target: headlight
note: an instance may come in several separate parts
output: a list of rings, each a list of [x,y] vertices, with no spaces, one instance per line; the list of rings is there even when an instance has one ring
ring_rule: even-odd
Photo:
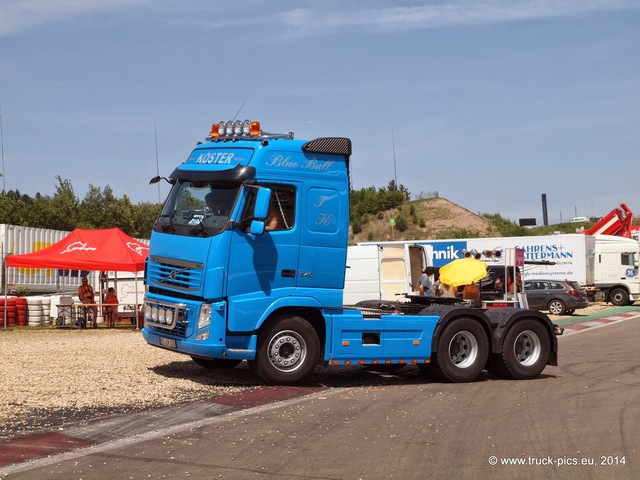
[[[145,322],[152,323],[156,323],[162,326],[173,328],[178,322],[179,324],[181,318],[186,318],[187,306],[184,304],[171,305],[160,303],[155,303],[151,301],[147,301],[144,306],[144,316]]]
[[[211,304],[202,304],[200,308],[200,313],[198,319],[198,324],[197,328],[199,329],[207,327],[211,324]]]
[[[251,123],[249,120],[245,120],[243,123],[243,135],[245,136],[249,136],[251,132]]]
[[[237,120],[234,125],[234,135],[237,136],[241,136],[243,132],[243,123],[241,120]]]
[[[209,330],[204,330],[206,331],[201,332],[196,335],[196,341],[199,341],[208,340],[209,336]]]

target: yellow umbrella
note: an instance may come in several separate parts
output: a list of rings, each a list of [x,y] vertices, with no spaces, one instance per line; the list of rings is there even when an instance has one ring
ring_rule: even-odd
[[[487,267],[486,263],[471,257],[465,257],[467,258],[457,259],[440,268],[440,272],[439,281],[454,287],[472,284],[487,276]]]

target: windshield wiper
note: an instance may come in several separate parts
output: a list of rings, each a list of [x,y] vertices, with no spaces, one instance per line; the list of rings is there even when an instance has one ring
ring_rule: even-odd
[[[169,218],[169,224],[162,223],[161,227],[164,232],[171,231],[175,231],[175,227],[173,223],[173,221],[175,217],[175,213],[172,213],[168,214],[162,214],[159,216],[159,220],[165,218]]]
[[[191,225],[193,228],[190,229],[189,232],[191,235],[196,235],[198,234],[206,238],[209,234],[203,223],[203,219],[202,221],[201,219],[197,225]]]

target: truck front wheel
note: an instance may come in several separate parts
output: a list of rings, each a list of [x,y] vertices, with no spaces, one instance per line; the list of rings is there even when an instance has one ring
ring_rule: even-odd
[[[474,380],[480,373],[484,367],[488,354],[488,339],[484,329],[478,321],[470,318],[459,318],[451,321],[444,329],[438,341],[437,348],[432,356],[430,369],[435,376],[454,382],[468,382]],[[426,374],[428,369],[424,369]]]
[[[541,373],[547,364],[551,347],[548,333],[545,327],[537,320],[526,319],[517,322],[510,328],[504,338],[501,354],[492,354],[488,363],[488,370],[499,376],[518,380],[535,378]]]
[[[297,316],[287,316],[275,321],[260,335],[255,360],[250,363],[252,369],[256,375],[266,382],[272,384],[292,384],[299,383],[313,371],[318,362],[320,351],[320,342],[316,331],[306,320]]]
[[[624,306],[628,304],[629,300],[629,296],[626,290],[622,288],[614,288],[609,294],[609,299],[612,304],[618,306]]]

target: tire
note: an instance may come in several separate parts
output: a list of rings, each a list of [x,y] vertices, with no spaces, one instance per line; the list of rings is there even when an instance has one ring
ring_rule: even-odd
[[[235,367],[240,364],[243,360],[219,359],[205,359],[197,357],[191,357],[194,362],[199,366],[208,369],[230,369]]]
[[[510,378],[509,372],[505,369],[503,360],[501,354],[490,353],[485,367],[488,372],[497,377],[504,378]]]
[[[432,356],[431,367],[424,369],[426,374],[431,370],[435,377],[439,377],[451,382],[468,382],[476,379],[484,367],[488,357],[488,340],[485,330],[478,320],[470,318],[459,318],[451,321],[444,329],[438,341],[437,348]]]
[[[627,305],[629,301],[629,297],[628,293],[625,289],[621,288],[614,288],[609,294],[609,300],[613,305],[618,306],[623,306]]]
[[[316,330],[304,319],[297,316],[288,316],[277,319],[267,327],[265,331],[259,335],[258,345],[255,360],[250,363],[252,369],[256,375],[268,384],[296,384],[301,382],[316,368],[320,355],[320,343]]]
[[[556,315],[562,315],[566,312],[566,307],[564,303],[560,300],[555,299],[550,301],[547,308],[550,313]]]
[[[501,354],[495,354],[491,356],[492,372],[501,377],[520,380],[535,378],[543,371],[548,361],[551,347],[551,343],[548,332],[541,322],[531,319],[527,319],[516,322],[505,335]]]
[[[432,363],[427,364],[421,363],[423,364],[418,364],[418,368],[421,374],[426,378],[430,380],[447,381],[447,378],[440,373],[435,367]]]

